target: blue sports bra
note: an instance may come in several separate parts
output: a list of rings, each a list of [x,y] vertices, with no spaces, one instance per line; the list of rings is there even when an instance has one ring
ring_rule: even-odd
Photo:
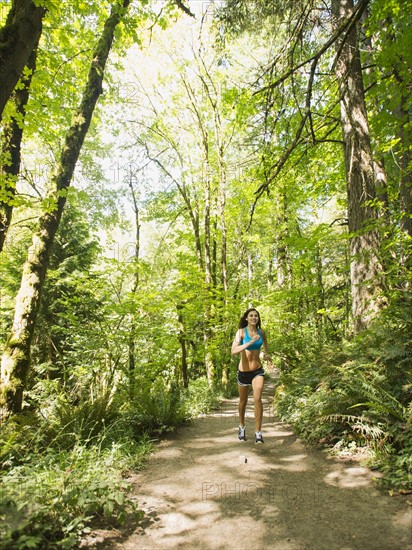
[[[259,336],[260,334],[260,339],[256,341],[248,347],[245,349],[250,350],[258,350],[262,347],[263,343],[262,332],[258,329],[257,329]],[[250,337],[246,327],[244,329],[244,336],[240,344],[244,344],[252,340],[252,338]]]

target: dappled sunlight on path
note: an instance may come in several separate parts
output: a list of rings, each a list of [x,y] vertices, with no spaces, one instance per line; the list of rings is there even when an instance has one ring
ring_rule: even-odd
[[[412,549],[411,512],[405,502],[382,494],[374,486],[371,471],[356,464],[328,459],[323,453],[305,449],[289,427],[273,418],[270,407],[274,384],[271,380],[266,385],[264,395],[264,445],[254,445],[253,398],[248,403],[247,430],[248,440],[240,443],[237,438],[237,399],[225,400],[218,411],[197,420],[162,441],[142,472],[133,479],[136,498],[145,516],[130,534],[120,533],[116,539],[106,539],[99,547],[130,550],[182,549],[217,550],[267,549],[284,550],[363,550],[372,549],[381,550]]]

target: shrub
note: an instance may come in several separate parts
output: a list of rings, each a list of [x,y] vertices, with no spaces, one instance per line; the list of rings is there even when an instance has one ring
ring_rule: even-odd
[[[135,503],[128,495],[129,486],[122,478],[118,467],[125,453],[120,444],[102,452],[96,445],[90,448],[78,445],[68,452],[51,452],[41,457],[36,457],[26,464],[13,468],[3,477],[1,486],[2,498],[0,505],[1,522],[0,527],[1,542],[0,548],[39,548],[72,548],[77,545],[80,536],[88,531],[92,520],[104,520],[105,524],[118,525],[123,523],[128,515],[140,516]],[[138,452],[138,443],[134,448]]]
[[[189,386],[185,393],[185,405],[186,413],[189,418],[193,418],[206,413],[219,406],[220,400],[220,393],[208,383],[207,377],[203,377],[189,382]]]
[[[87,532],[91,523],[101,520],[108,524],[117,525],[122,523],[126,517],[139,515],[134,501],[128,496],[129,486],[122,476],[125,471],[140,468],[146,456],[154,446],[147,436],[136,434],[130,429],[127,416],[112,407],[108,413],[108,403],[99,399],[70,406],[68,398],[59,397],[49,409],[47,418],[31,412],[13,416],[2,426],[0,438],[0,456],[3,473],[0,489],[0,548],[71,548],[76,546],[81,535]]]
[[[174,384],[170,384],[159,378],[151,383],[141,386],[138,395],[122,408],[122,414],[127,414],[137,429],[152,435],[160,435],[165,432],[173,430],[185,420],[185,414],[183,400],[179,387]]]
[[[350,340],[332,348],[325,346],[318,356],[309,356],[296,368],[282,372],[276,391],[274,405],[276,412],[293,424],[297,432],[309,443],[323,442],[332,445],[366,446],[372,453],[374,464],[379,466],[385,474],[384,482],[405,489],[412,486],[411,473],[411,433],[412,343],[412,316],[408,301],[402,304],[395,303],[382,314],[367,331]]]

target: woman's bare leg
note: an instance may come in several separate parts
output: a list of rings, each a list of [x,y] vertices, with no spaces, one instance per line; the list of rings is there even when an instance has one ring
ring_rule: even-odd
[[[256,376],[252,381],[253,392],[254,404],[254,408],[255,422],[256,432],[261,431],[262,425],[263,412],[262,393],[264,385],[264,376]]]
[[[245,426],[245,416],[246,408],[248,400],[249,388],[248,386],[242,386],[238,385],[239,395],[239,425],[243,427]]]

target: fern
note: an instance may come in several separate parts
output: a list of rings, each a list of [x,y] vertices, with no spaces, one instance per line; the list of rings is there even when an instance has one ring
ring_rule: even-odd
[[[353,404],[349,408],[367,407],[372,411],[378,413],[386,419],[389,416],[401,422],[405,422],[406,416],[406,409],[399,400],[379,385],[371,383],[365,380],[364,376],[359,375],[356,378],[351,380],[351,386],[346,386],[346,390],[349,395],[354,393],[354,388],[357,394],[358,393],[367,399],[367,401]]]
[[[390,434],[385,430],[383,425],[375,424],[371,424],[369,419],[363,416],[337,414],[333,415],[329,415],[322,418],[323,420],[328,422],[345,423],[351,426],[354,431],[363,435],[367,441],[371,440],[375,441],[389,438]]]

